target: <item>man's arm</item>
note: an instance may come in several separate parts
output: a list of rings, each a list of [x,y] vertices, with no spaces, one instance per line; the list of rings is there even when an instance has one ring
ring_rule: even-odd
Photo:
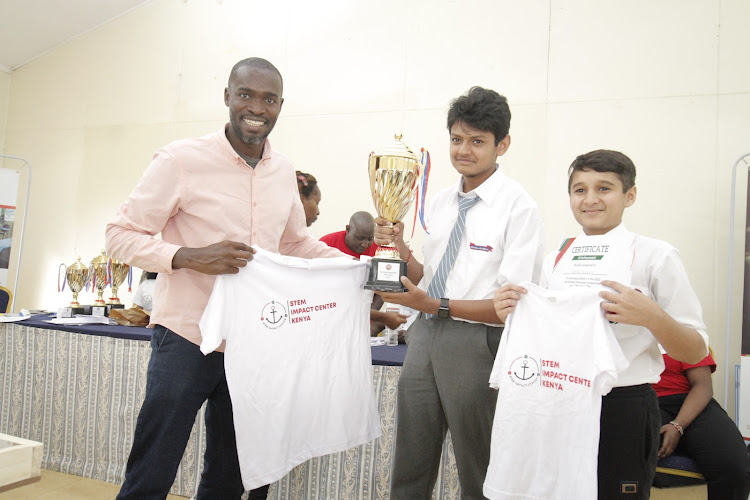
[[[240,268],[245,267],[256,251],[252,247],[240,242],[225,241],[200,248],[181,247],[175,254],[172,261],[172,270],[187,268],[205,274],[214,275],[238,273]]]
[[[116,217],[106,228],[106,247],[108,255],[148,271],[170,273],[175,269],[188,268],[206,274],[227,274],[236,273],[251,259],[254,252],[249,246],[243,243],[226,241],[199,248],[182,247],[153,237],[163,230],[170,218],[178,213],[183,184],[179,168],[175,168],[175,158],[163,148],[157,152],[143,176],[119,211]]]
[[[105,247],[108,254],[112,257],[150,272],[172,273],[172,259],[180,246],[153,237],[164,229],[169,219],[178,212],[182,185],[178,169],[174,167],[175,160],[171,154],[163,149],[158,151],[126,202],[122,204],[114,220],[107,225],[105,236]]]

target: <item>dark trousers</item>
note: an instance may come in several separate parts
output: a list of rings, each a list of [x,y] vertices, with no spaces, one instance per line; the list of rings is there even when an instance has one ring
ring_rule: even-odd
[[[600,437],[598,467],[598,500],[622,499],[626,500],[649,499],[651,487],[655,473],[659,443],[660,417],[656,394],[650,384],[614,388],[609,394],[603,397],[600,424]]]
[[[155,326],[151,342],[152,351],[147,374],[146,395],[137,420],[133,444],[127,465],[125,480],[117,499],[165,499],[173,483],[197,414],[204,402],[208,400],[205,414],[206,432],[206,446],[203,469],[196,499],[239,499],[243,492],[236,449],[232,407],[224,371],[224,353],[215,352],[204,357],[197,346],[162,326]]]
[[[750,464],[743,438],[736,426],[717,401],[712,399],[707,406],[684,431],[684,435],[680,439],[674,453],[691,457],[697,464],[699,469],[707,480],[708,498],[712,500],[747,500],[750,489]],[[659,398],[662,425],[674,420],[688,394],[677,394]]]
[[[443,441],[449,428],[450,430],[463,499],[483,500],[482,488],[489,462],[491,430],[496,405],[497,391],[489,387],[489,378],[500,341],[502,329],[481,324],[419,317],[406,333],[408,348],[398,385],[398,398],[394,461],[391,471],[391,500],[418,500],[430,498],[437,477]]]

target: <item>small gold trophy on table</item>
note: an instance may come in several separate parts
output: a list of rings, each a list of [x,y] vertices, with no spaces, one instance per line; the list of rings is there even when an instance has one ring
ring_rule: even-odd
[[[80,257],[78,257],[75,263],[65,268],[65,280],[72,293],[72,300],[69,305],[71,309],[72,314],[83,314],[83,309],[78,301],[78,294],[87,284],[89,277],[89,268],[83,264]]]
[[[97,297],[92,307],[104,307],[106,304],[103,298],[103,293],[104,289],[108,283],[107,276],[107,268],[108,258],[104,250],[102,250],[100,255],[94,258],[91,262],[93,285],[94,288],[97,292]]]
[[[130,266],[123,262],[113,259],[109,259],[109,270],[112,295],[107,302],[108,309],[117,308],[122,308],[124,307],[118,297],[117,292],[118,289],[123,283],[128,276],[130,271]]]
[[[402,135],[396,134],[394,143],[381,152],[370,154],[368,169],[372,196],[378,215],[394,224],[400,221],[406,213],[417,192],[420,164],[417,157],[401,140]],[[372,260],[368,282],[365,286],[366,289],[394,292],[407,291],[399,279],[407,274],[407,263],[399,258],[399,253],[394,244],[378,247]]]

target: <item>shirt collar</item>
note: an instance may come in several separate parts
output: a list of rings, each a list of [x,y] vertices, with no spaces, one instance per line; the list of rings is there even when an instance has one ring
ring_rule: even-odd
[[[631,234],[627,229],[622,221],[620,224],[611,230],[607,233],[604,233],[608,236],[613,237],[621,237],[626,236]],[[587,237],[584,231],[581,229],[579,233],[579,238]]]
[[[219,137],[219,141],[223,144],[225,149],[236,159],[244,164],[245,162],[240,155],[236,152],[227,138],[226,135],[227,128],[232,125],[228,122],[218,133]],[[264,143],[262,152],[261,157],[259,164],[264,160],[270,158],[272,155],[272,150],[270,142],[267,138]]]
[[[460,196],[472,197],[477,196],[483,201],[489,205],[491,205],[497,196],[505,178],[504,174],[498,164],[496,162],[494,173],[478,187],[468,193],[463,193],[463,178],[460,179],[455,186],[456,193]]]

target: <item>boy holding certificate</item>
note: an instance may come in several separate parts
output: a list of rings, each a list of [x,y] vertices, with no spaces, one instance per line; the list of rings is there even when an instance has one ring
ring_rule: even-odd
[[[626,155],[616,151],[598,150],[578,156],[569,168],[568,190],[571,210],[582,231],[577,238],[565,240],[559,250],[547,256],[542,266],[540,286],[552,290],[606,287],[599,291],[603,316],[612,323],[612,330],[629,366],[620,372],[611,392],[602,398],[598,463],[598,495],[600,499],[625,498],[648,498],[655,470],[659,445],[660,414],[656,396],[650,384],[659,381],[664,365],[658,345],[662,345],[669,355],[686,363],[697,363],[707,355],[708,340],[699,302],[690,284],[677,250],[668,243],[629,232],[622,223],[623,211],[636,202],[635,165]],[[494,304],[499,318],[505,321],[527,290],[516,285],[506,285],[495,291]]]

